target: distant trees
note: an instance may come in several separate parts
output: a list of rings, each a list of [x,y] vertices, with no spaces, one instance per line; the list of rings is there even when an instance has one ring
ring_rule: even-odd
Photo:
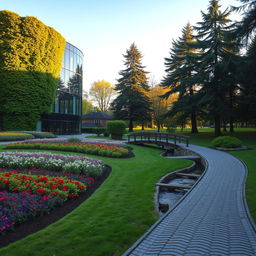
[[[127,51],[125,55],[123,55],[125,59],[124,63],[126,67],[125,69],[120,71],[119,74],[121,77],[117,80],[118,82],[116,85],[115,90],[117,91],[118,95],[112,104],[112,108],[116,119],[127,120],[129,121],[129,131],[133,131],[133,125],[134,121],[139,121],[143,125],[145,121],[151,118],[150,114],[151,110],[151,102],[149,96],[149,88],[148,84],[147,73],[144,69],[141,62],[142,56],[135,44],[133,43]]]
[[[89,100],[88,92],[87,94],[86,91],[83,95],[82,104],[82,114],[84,115],[89,113],[93,111],[93,105],[92,101]]]
[[[112,99],[115,94],[114,86],[110,83],[104,80],[94,81],[90,89],[89,93],[92,98],[92,100],[96,103],[98,108],[102,111],[106,112],[109,109],[110,105]]]

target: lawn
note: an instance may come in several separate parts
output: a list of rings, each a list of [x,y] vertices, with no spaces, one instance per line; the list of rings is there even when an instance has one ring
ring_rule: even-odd
[[[164,175],[170,171],[190,165],[191,161],[179,159],[165,159],[160,156],[160,150],[153,148],[145,148],[133,145],[135,156],[134,158],[120,159],[114,159],[103,157],[94,157],[102,160],[113,168],[109,177],[103,184],[87,201],[83,203],[74,211],[62,219],[42,230],[4,248],[0,249],[0,256],[15,256],[32,256],[36,255],[63,256],[68,255],[109,256],[120,255],[134,243],[157,219],[157,215],[154,210],[153,197],[156,182]]]

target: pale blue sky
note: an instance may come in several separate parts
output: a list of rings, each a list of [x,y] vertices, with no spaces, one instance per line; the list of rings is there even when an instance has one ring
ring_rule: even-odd
[[[73,44],[79,48],[84,52],[84,90],[88,90],[93,81],[103,79],[115,84],[119,71],[124,68],[122,55],[134,41],[143,55],[143,64],[154,80],[159,81],[164,74],[164,58],[169,56],[172,39],[176,39],[180,35],[182,27],[189,21],[192,25],[201,20],[200,10],[206,11],[209,1],[207,0],[107,0],[45,0],[41,1],[31,0],[0,0],[0,6],[2,10],[6,9],[17,13],[22,16],[35,16],[47,25],[53,27],[63,35],[67,41]],[[220,0],[223,9],[231,5],[239,5],[239,1],[233,0]]]

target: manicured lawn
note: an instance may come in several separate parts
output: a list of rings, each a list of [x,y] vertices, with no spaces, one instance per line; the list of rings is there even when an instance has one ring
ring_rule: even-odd
[[[154,210],[153,197],[156,182],[164,175],[172,170],[181,168],[190,165],[191,161],[179,159],[167,159],[160,157],[160,150],[152,148],[145,148],[137,146],[133,146],[136,158],[120,159],[114,159],[103,157],[96,157],[112,167],[111,175],[96,192],[85,202],[70,214],[59,221],[36,233],[27,237],[0,250],[0,256],[35,256],[44,255],[69,256],[73,255],[104,256],[109,256],[120,255],[127,249],[157,220],[157,216]]]

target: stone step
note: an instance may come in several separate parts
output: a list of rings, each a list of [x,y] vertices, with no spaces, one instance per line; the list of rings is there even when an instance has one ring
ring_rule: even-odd
[[[196,179],[200,177],[201,175],[196,174],[182,173],[176,173],[176,176],[183,177],[195,178]]]
[[[156,187],[157,186],[169,189],[189,189],[193,186],[187,185],[177,185],[162,183],[156,183]]]

